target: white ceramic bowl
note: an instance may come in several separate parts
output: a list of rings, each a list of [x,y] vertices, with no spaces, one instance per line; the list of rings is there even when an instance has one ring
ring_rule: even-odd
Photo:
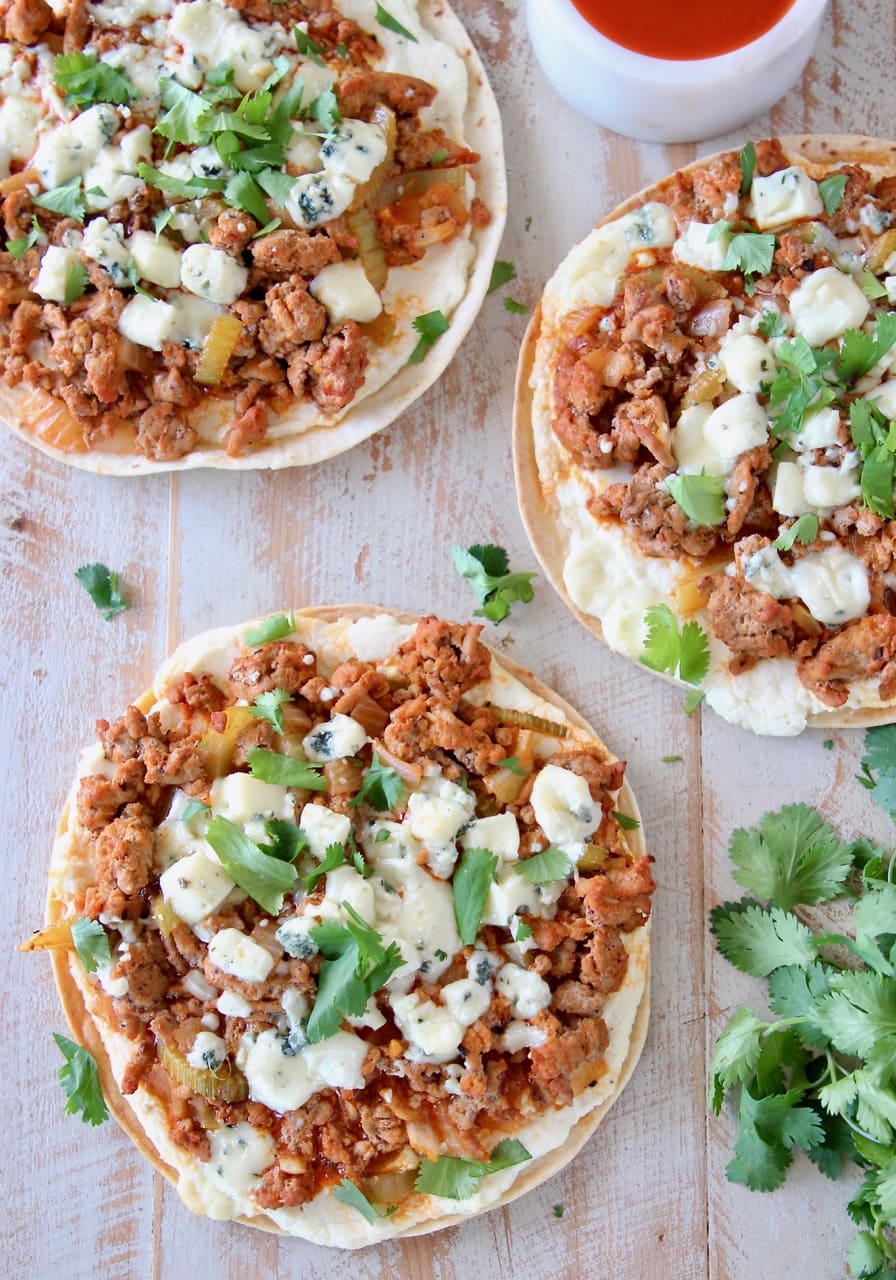
[[[543,70],[556,89],[572,106],[595,122],[630,137],[655,142],[692,142],[719,135],[746,123],[781,98],[802,73],[818,36],[827,0],[796,0],[780,21],[757,39],[739,49],[715,57],[685,61],[659,59],[634,52],[601,35],[581,16],[570,0],[526,0],[530,39]]]

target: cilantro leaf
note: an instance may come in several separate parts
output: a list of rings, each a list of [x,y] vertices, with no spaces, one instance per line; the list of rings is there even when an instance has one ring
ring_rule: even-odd
[[[209,141],[211,130],[201,122],[209,113],[209,102],[205,97],[188,89],[172,77],[164,76],[159,81],[161,104],[167,110],[159,118],[153,131],[173,142],[196,147]]]
[[[740,196],[745,196],[749,193],[756,166],[756,153],[755,144],[749,139],[740,152],[739,156],[741,172]]]
[[[498,858],[485,848],[472,847],[464,850],[452,879],[452,888],[454,912],[459,934],[465,945],[471,945],[475,942],[482,914],[490,887],[494,880],[498,865]]]
[[[342,903],[349,917],[344,926],[330,920],[309,930],[309,935],[325,958],[318,973],[318,987],[314,1005],[306,1027],[307,1042],[316,1043],[333,1035],[339,1030],[344,1016],[361,1016],[369,999],[404,962],[400,948],[394,942],[384,949],[380,935],[347,904]]]
[[[791,550],[797,541],[802,545],[810,545],[818,537],[819,527],[818,516],[808,511],[799,516],[789,528],[781,533],[772,543],[773,547],[782,550]]]
[[[224,190],[223,197],[227,204],[250,214],[262,227],[269,222],[269,212],[262,189],[248,172],[237,172],[230,178]]]
[[[725,500],[726,494],[724,480],[721,476],[707,475],[702,468],[699,474],[677,473],[669,476],[666,482],[667,489],[677,504],[697,525],[710,527],[720,524],[725,520]]]
[[[762,318],[757,327],[758,333],[767,338],[782,337],[787,331],[786,323],[782,315],[771,307],[764,310]]]
[[[271,843],[259,846],[263,853],[286,862],[293,862],[300,852],[307,847],[307,836],[295,823],[280,819],[270,819],[264,822],[265,833],[270,837]]]
[[[550,844],[545,850],[514,863],[514,871],[529,884],[542,884],[567,879],[571,869],[571,864],[568,854]]]
[[[306,894],[311,894],[317,886],[318,881],[330,871],[346,864],[346,850],[344,844],[335,842],[326,847],[325,856],[314,870],[305,876],[304,885]]]
[[[335,130],[342,120],[335,93],[331,90],[325,90],[310,104],[309,111],[310,115],[329,132]]]
[[[245,642],[247,646],[253,647],[272,642],[286,637],[294,633],[296,626],[294,611],[287,614],[279,613],[268,617],[246,633]]]
[[[495,1147],[488,1162],[440,1155],[435,1161],[423,1161],[414,1185],[418,1192],[456,1200],[467,1199],[476,1193],[480,1178],[524,1162],[532,1158],[527,1149],[517,1139],[505,1139]]]
[[[845,383],[852,383],[867,374],[890,349],[896,342],[896,312],[885,312],[875,319],[873,335],[857,329],[849,329],[844,332],[836,368],[838,378]]]
[[[123,106],[137,96],[135,87],[126,75],[119,69],[98,60],[94,54],[76,52],[58,56],[55,61],[53,76],[54,82],[66,95],[66,105],[80,107],[101,102]]]
[[[325,51],[323,46],[311,39],[306,32],[296,25],[293,29],[293,35],[298,52],[319,66],[324,66],[322,55]]]
[[[375,1208],[357,1186],[347,1178],[343,1178],[340,1183],[333,1191],[333,1197],[337,1200],[354,1208],[363,1216],[368,1223],[375,1223],[379,1216]]]
[[[519,776],[525,776],[526,771],[521,764],[517,756],[510,756],[499,762],[499,768],[503,768]]]
[[[129,607],[131,603],[119,592],[118,577],[100,562],[79,568],[74,575],[90,596],[93,602],[103,613],[104,620],[108,621]]]
[[[109,1118],[109,1113],[102,1093],[96,1061],[90,1053],[66,1037],[53,1033],[53,1039],[66,1061],[58,1073],[67,1099],[65,1110],[67,1114],[73,1115],[80,1112],[82,1120],[95,1126],[102,1124]]]
[[[792,1161],[791,1149],[794,1145],[811,1147],[819,1144],[823,1135],[818,1117],[811,1108],[795,1105],[800,1091],[794,1090],[782,1095],[775,1095],[754,1099],[746,1086],[741,1089],[739,1112],[739,1127],[734,1149],[734,1158],[727,1167],[726,1174],[730,1181],[743,1183],[753,1190],[773,1190],[781,1184]]]
[[[293,865],[266,853],[237,826],[229,820],[219,815],[211,820],[205,834],[205,839],[217,855],[224,869],[234,882],[273,916],[279,915],[285,894],[291,890],[297,878],[297,872]]]
[[[782,966],[806,966],[816,958],[816,950],[811,931],[793,915],[776,907],[764,908],[748,898],[737,902],[726,902],[711,911],[711,927],[722,955],[743,972],[756,976],[767,976]]]
[[[474,611],[474,616],[482,616],[497,624],[507,617],[512,603],[518,601],[528,604],[534,597],[534,590],[530,581],[537,575],[533,573],[510,573],[507,552],[499,546],[475,544],[467,549],[458,545],[452,546],[452,559],[458,572],[471,586],[482,608]]]
[[[708,672],[710,660],[708,638],[699,624],[693,621],[684,624],[679,631],[678,621],[668,605],[658,604],[648,609],[645,618],[648,630],[644,653],[640,659],[641,663],[656,671],[665,671],[689,684],[698,685]]]
[[[82,223],[85,218],[85,207],[81,175],[77,174],[65,183],[40,195],[32,197],[32,203],[40,207]]]
[[[519,314],[517,315],[527,314],[529,309],[527,305],[521,303],[510,297],[503,298],[503,306],[506,311],[512,314]]]
[[[496,260],[493,266],[490,281],[487,292],[491,293],[506,284],[516,279],[517,274],[514,266],[511,262]]]
[[[615,811],[611,811],[612,815],[623,830],[630,831],[635,830],[640,828],[640,822],[637,820],[621,812]]]
[[[66,275],[64,290],[63,305],[67,307],[84,294],[88,280],[87,270],[81,262],[77,261],[70,266]]]
[[[880,806],[890,813],[891,817],[896,817],[896,724],[871,727],[867,730],[864,742],[864,754],[861,761],[862,768],[868,781],[868,789],[873,790],[873,797]]]
[[[251,748],[247,756],[251,775],[262,781],[282,786],[302,788],[317,791],[325,791],[327,784],[321,773],[322,766],[296,759],[262,748]]]
[[[774,234],[768,233],[746,232],[725,232],[729,237],[725,256],[721,269],[727,271],[739,271],[749,278],[755,275],[766,275],[771,271],[776,243]]]
[[[818,189],[827,215],[832,215],[840,207],[848,180],[848,174],[833,174],[818,181]]]
[[[257,174],[258,185],[268,194],[275,204],[282,208],[295,185],[296,178],[286,173],[281,173],[271,170],[263,170]]]
[[[283,703],[291,701],[293,695],[283,688],[276,688],[266,693],[260,694],[255,700],[254,705],[247,709],[253,717],[268,721],[279,733],[283,733],[285,728],[282,707]]]
[[[36,244],[42,232],[40,225],[35,214],[32,219],[32,230],[26,235],[6,242],[6,249],[14,259],[19,260]]]
[[[185,199],[192,199],[206,195],[211,191],[223,191],[226,183],[224,179],[194,177],[190,179],[178,179],[155,168],[141,161],[137,166],[138,175],[146,184],[166,193]]]
[[[717,1087],[713,1101],[713,1109],[716,1114],[720,1112],[723,1092],[737,1083],[747,1081],[753,1073],[758,1062],[761,1049],[761,1038],[768,1028],[768,1024],[760,1020],[747,1008],[740,1006],[731,1017],[726,1027],[717,1039],[711,1063],[711,1075]]]
[[[108,937],[101,923],[86,917],[73,921],[71,927],[71,934],[75,949],[87,973],[95,973],[98,966],[107,966],[111,964],[111,951]]]
[[[797,904],[815,904],[829,900],[838,894],[852,865],[851,846],[840,841],[833,829],[815,810],[803,804],[796,804],[765,814],[756,828],[735,830],[731,838],[728,851],[737,868],[735,879],[746,888],[787,911]]]
[[[400,803],[405,791],[403,780],[396,771],[382,763],[375,751],[370,764],[364,773],[361,786],[356,796],[349,802],[352,808],[364,802],[377,812],[389,812]]]
[[[770,977],[769,986],[771,1008],[780,1017],[801,1019],[798,1029],[801,1040],[815,1047],[823,1047],[827,1042],[827,1038],[814,1020],[814,1008],[819,997],[829,991],[827,972],[821,962],[815,961],[803,967],[788,966],[777,969]]]
[[[199,799],[192,798],[185,807],[181,816],[181,821],[188,822],[194,817],[202,814],[206,816],[210,815],[211,811],[210,806]]]
[[[818,1025],[836,1047],[844,1053],[867,1057],[879,1042],[886,1038],[896,1052],[896,984],[883,975],[867,971],[835,973],[830,980],[830,992],[819,999],[816,1006]],[[896,1098],[893,1098],[893,1113],[896,1120]]]
[[[449,322],[439,309],[416,317],[412,322],[412,326],[419,336],[419,340],[408,359],[409,364],[421,363],[431,347],[449,328]]]
[[[377,2],[375,12],[375,19],[380,25],[413,42],[418,43],[417,37],[393,17],[381,4]]]

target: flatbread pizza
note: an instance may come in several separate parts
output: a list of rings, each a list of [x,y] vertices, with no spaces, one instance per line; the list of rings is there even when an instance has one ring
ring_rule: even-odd
[[[555,588],[582,622],[614,650],[689,687],[692,707],[702,698],[724,718],[761,734],[795,735],[808,726],[863,725],[896,719],[896,602],[893,558],[896,425],[896,145],[865,137],[804,137],[769,140],[701,160],[634,196],[610,214],[568,255],[549,282],[527,335],[519,366],[514,442],[518,494],[529,537]]]
[[[346,1248],[439,1229],[514,1199],[564,1166],[591,1133],[628,1080],[643,1046],[648,1013],[649,925],[653,881],[624,767],[566,703],[520,667],[481,644],[480,627],[354,607],[307,610],[206,633],[182,645],[160,670],[150,690],[118,720],[97,722],[98,742],[84,753],[53,851],[47,925],[26,947],[52,947],[57,984],[75,1037],[96,1058],[105,1099],[126,1131],[195,1212]],[[108,944],[86,957],[77,948],[85,928]]]
[[[481,64],[460,22],[442,0],[399,0],[387,7],[363,0],[321,6],[296,0],[13,0],[0,19],[0,189],[5,235],[0,244],[0,416],[24,439],[65,462],[108,475],[197,467],[266,468],[312,463],[346,450],[392,421],[438,377],[470,328],[485,294],[505,217],[506,194],[500,119]]]

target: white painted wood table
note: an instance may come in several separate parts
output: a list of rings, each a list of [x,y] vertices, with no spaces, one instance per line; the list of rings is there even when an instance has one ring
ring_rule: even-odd
[[[441,381],[400,422],[347,455],[306,470],[107,480],[62,467],[4,433],[0,493],[3,641],[0,706],[3,884],[0,894],[2,1022],[0,1275],[18,1280],[81,1280],[283,1278],[515,1280],[773,1280],[794,1274],[829,1280],[845,1276],[846,1193],[799,1159],[784,1190],[761,1197],[724,1182],[733,1119],[705,1117],[707,1061],[716,1032],[734,1004],[757,997],[759,986],[716,959],[705,924],[711,904],[735,892],[725,851],[731,830],[788,801],[814,802],[848,834],[864,829],[886,840],[893,832],[854,779],[862,735],[841,732],[826,752],[820,731],[796,740],[763,741],[705,714],[684,718],[680,693],[606,651],[578,627],[543,580],[533,603],[489,635],[578,706],[629,764],[657,873],[651,1029],[641,1065],[621,1101],[569,1169],[514,1205],[446,1233],[351,1255],[194,1218],[112,1124],[95,1131],[64,1115],[51,1030],[65,1030],[47,962],[13,949],[42,919],[45,871],[58,810],[96,716],[119,714],[174,644],[198,630],[290,606],[354,600],[467,617],[473,599],[451,566],[450,544],[492,540],[507,547],[513,567],[535,567],[516,510],[509,452],[513,374],[525,320],[507,313],[498,294],[489,297],[471,335]],[[590,125],[557,98],[533,60],[516,0],[466,1],[459,7],[487,65],[504,112],[511,208],[501,257],[515,262],[520,279],[506,292],[530,304],[563,253],[625,195],[702,153],[777,131],[896,133],[896,15],[888,0],[836,0],[804,79],[778,107],[737,134],[693,146],[639,146]],[[75,568],[98,559],[119,571],[134,607],[106,624],[74,581]]]

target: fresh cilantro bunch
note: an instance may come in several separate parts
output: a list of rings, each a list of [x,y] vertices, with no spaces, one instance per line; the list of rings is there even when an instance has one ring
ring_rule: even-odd
[[[860,764],[861,772],[857,779],[864,787],[872,792],[873,798],[896,822],[896,724],[873,727],[866,732],[864,747],[865,751]]]
[[[860,1229],[847,1254],[851,1276],[880,1280],[896,1280],[896,873],[896,857],[862,840],[846,844],[814,809],[799,803],[765,815],[756,828],[735,831],[729,846],[737,881],[758,896],[721,904],[711,913],[711,927],[721,953],[742,972],[767,979],[771,1017],[763,1019],[744,1006],[737,1009],[717,1041],[712,1061],[711,1108],[718,1114],[727,1095],[737,1105],[738,1129],[727,1177],[758,1191],[772,1191],[784,1181],[796,1147],[804,1150],[825,1176],[835,1180],[850,1163],[865,1170],[864,1182],[847,1209]],[[818,904],[845,895],[854,902],[850,932],[826,934],[811,929],[793,908]]]
[[[468,581],[482,607],[474,611],[474,616],[484,617],[496,624],[507,618],[512,603],[516,601],[527,603],[532,601],[535,593],[530,581],[537,575],[533,573],[510,573],[507,553],[502,547],[476,544],[466,549],[458,545],[452,548],[453,561],[458,572]]]

